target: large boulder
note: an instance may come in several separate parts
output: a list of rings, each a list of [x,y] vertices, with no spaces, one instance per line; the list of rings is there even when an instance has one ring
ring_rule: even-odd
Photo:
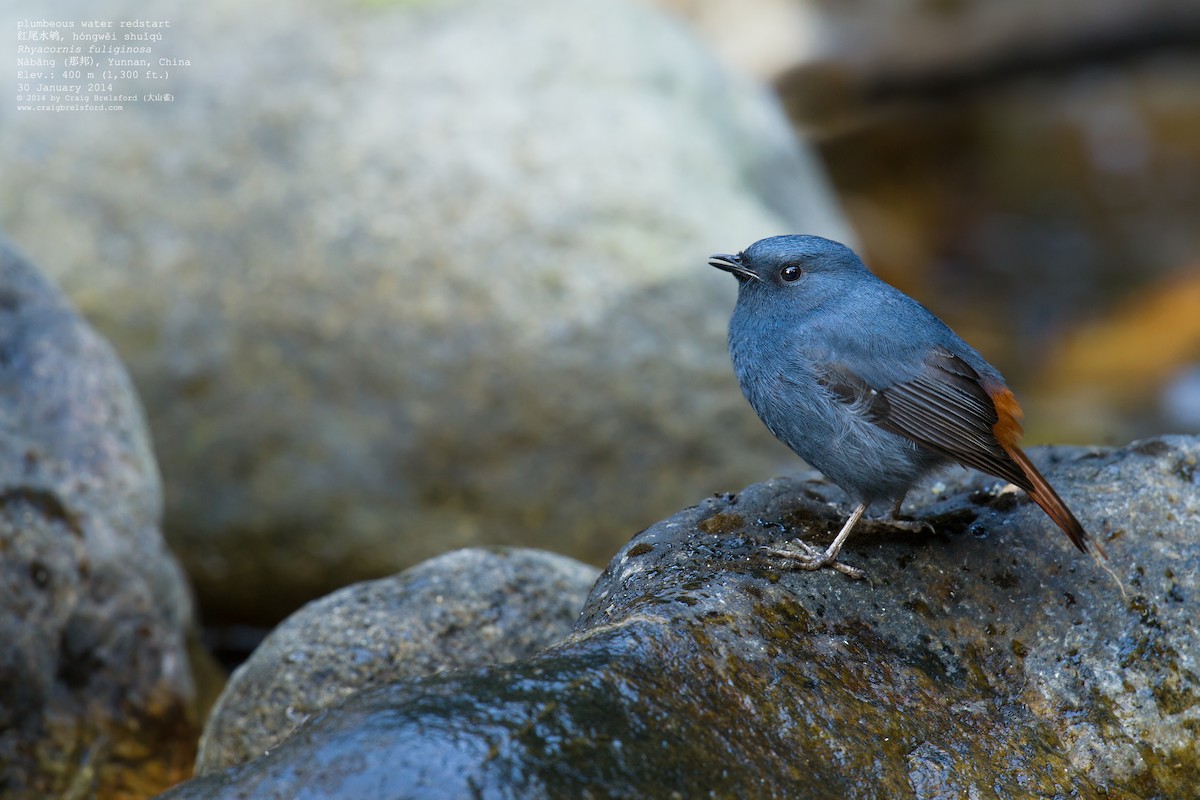
[[[762,88],[726,72],[685,30],[650,8],[607,0],[476,0],[444,4],[162,0],[154,13],[172,21],[160,51],[193,63],[171,71],[172,103],[138,103],[73,124],[54,114],[0,112],[0,220],[45,257],[60,282],[122,354],[144,399],[166,483],[166,531],[199,591],[208,618],[270,621],[339,585],[392,572],[448,549],[476,543],[530,543],[601,564],[635,531],[698,495],[769,474],[786,455],[744,408],[723,349],[733,283],[705,266],[707,254],[742,247],[762,235],[801,230],[849,238],[820,169]],[[135,0],[116,0],[105,7],[112,18],[145,16]],[[85,0],[63,0],[55,14],[87,16]]]
[[[1081,555],[1024,494],[991,478],[960,472],[915,493],[906,511],[933,527],[933,535],[870,522],[852,537],[842,557],[867,571],[869,581],[853,581],[830,570],[781,572],[762,546],[798,535],[814,542],[838,529],[850,506],[842,494],[814,476],[780,479],[707,500],[643,531],[618,554],[593,589],[574,634],[543,653],[516,664],[447,672],[365,690],[317,715],[265,756],[181,786],[164,797],[185,798],[666,797],[706,796],[839,798],[1048,797],[1102,798],[1189,797],[1196,790],[1200,669],[1196,620],[1200,570],[1200,438],[1167,437],[1112,450],[1093,448],[1036,449],[1030,453],[1108,554],[1107,564]]]
[[[194,631],[190,598],[183,574],[165,546],[160,532],[161,488],[141,411],[129,379],[108,344],[84,323],[55,287],[0,239],[0,643],[0,794],[7,798],[146,796],[187,776],[200,722],[188,646]]]

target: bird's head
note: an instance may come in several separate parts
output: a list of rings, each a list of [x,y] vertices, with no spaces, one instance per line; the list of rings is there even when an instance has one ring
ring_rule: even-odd
[[[786,235],[762,239],[738,254],[717,254],[710,257],[708,264],[733,274],[739,282],[739,298],[761,302],[772,300],[798,303],[803,296],[809,302],[821,299],[856,279],[871,275],[860,259],[851,249],[840,243],[814,235]]]

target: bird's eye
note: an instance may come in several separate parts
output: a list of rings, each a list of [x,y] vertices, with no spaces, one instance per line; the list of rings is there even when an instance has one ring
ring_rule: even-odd
[[[793,282],[797,280],[801,277],[802,272],[801,268],[795,265],[789,265],[782,268],[780,276],[784,282]]]

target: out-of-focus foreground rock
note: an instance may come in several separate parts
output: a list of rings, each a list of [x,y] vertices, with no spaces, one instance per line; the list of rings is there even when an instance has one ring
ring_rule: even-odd
[[[0,643],[0,795],[18,800],[52,797],[144,797],[189,776],[201,719],[187,646],[195,633],[186,581],[160,536],[161,489],[141,411],[129,379],[109,346],[79,318],[60,292],[0,238]]]

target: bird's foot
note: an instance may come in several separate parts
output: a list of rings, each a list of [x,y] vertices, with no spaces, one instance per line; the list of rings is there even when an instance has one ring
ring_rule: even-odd
[[[891,518],[887,519],[878,520],[877,524],[893,529],[896,529],[912,533],[936,533],[936,530],[930,522],[923,520]]]
[[[895,500],[886,519],[873,520],[878,524],[913,533],[936,533],[936,529],[926,520],[917,520],[907,516],[902,516],[903,497]]]
[[[784,561],[787,568],[792,568],[810,571],[826,568],[833,569],[852,579],[861,580],[866,578],[866,572],[837,560],[839,550],[832,547],[824,551],[816,549],[799,539],[794,539],[780,547],[767,547],[763,548],[766,553]]]
[[[892,511],[885,519],[871,519],[877,525],[887,525],[888,528],[904,530],[911,534],[936,534],[937,532],[933,525],[923,519],[916,519],[900,516],[900,508],[904,503],[904,497],[892,503]]]

